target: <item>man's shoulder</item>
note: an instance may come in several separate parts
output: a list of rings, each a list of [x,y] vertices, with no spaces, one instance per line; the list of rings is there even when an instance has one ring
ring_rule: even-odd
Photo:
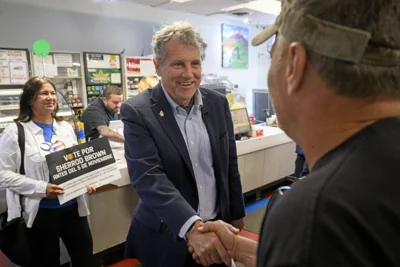
[[[94,100],[92,103],[91,102],[88,106],[85,111],[88,110],[94,110],[103,109],[103,106],[99,103],[99,99]]]
[[[148,89],[143,92],[129,99],[123,103],[123,105],[127,105],[136,108],[143,108],[150,107],[151,103],[150,98],[151,100],[151,94],[153,90],[154,89]]]
[[[202,95],[202,97],[208,99],[212,101],[217,101],[224,102],[226,101],[226,97],[222,94],[216,91],[216,90],[200,87],[199,89]]]
[[[90,116],[94,114],[98,114],[99,111],[102,116],[105,111],[104,106],[103,106],[98,103],[98,99],[95,100],[95,101],[88,105],[88,106],[84,111],[82,114],[82,116]]]

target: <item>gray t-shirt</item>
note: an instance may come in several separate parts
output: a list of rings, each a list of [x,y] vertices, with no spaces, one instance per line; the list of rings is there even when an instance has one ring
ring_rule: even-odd
[[[108,111],[103,102],[101,98],[98,98],[92,102],[82,114],[81,120],[84,124],[85,136],[87,141],[99,138],[100,135],[97,129],[97,127],[102,125],[109,126],[109,121],[118,119],[117,113],[112,113]]]

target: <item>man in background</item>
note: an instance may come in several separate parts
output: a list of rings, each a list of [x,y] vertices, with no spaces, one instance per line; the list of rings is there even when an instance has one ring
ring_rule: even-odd
[[[375,267],[391,267],[400,266],[399,226],[400,218],[400,178],[400,141],[400,0],[282,0],[282,11],[275,24],[265,30],[252,41],[255,46],[276,35],[276,40],[272,50],[272,60],[268,78],[269,89],[280,126],[293,140],[303,148],[311,172],[306,178],[297,182],[281,196],[277,197],[265,216],[257,250],[257,243],[231,233],[223,223],[207,223],[201,231],[215,231],[231,256],[249,266],[278,267],[303,267],[307,266],[342,267],[352,266]]]
[[[85,136],[87,141],[99,138],[101,136],[109,138],[111,141],[124,143],[124,137],[115,131],[112,130],[108,127],[111,120],[118,120],[118,112],[120,108],[122,100],[122,91],[118,86],[109,85],[103,92],[102,96],[93,101],[85,110],[82,115],[81,120],[84,124]]]
[[[295,171],[294,176],[298,178],[299,178],[309,173],[307,162],[305,157],[303,149],[297,144],[296,145],[296,150],[295,150],[297,157],[296,155],[295,166]]]

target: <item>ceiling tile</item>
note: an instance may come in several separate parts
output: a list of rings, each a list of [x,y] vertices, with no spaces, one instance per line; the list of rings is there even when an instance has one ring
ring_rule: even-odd
[[[151,6],[155,6],[158,8],[166,9],[197,14],[202,15],[209,15],[220,14],[221,9],[224,9],[230,7],[255,1],[256,0],[193,0],[188,2],[182,3],[171,2],[170,0],[119,0],[122,1],[134,3]],[[243,21],[244,18],[247,18],[256,24],[269,24],[274,21],[275,17],[262,12],[254,11],[249,9],[250,15],[241,17],[228,13],[223,13],[232,18]]]

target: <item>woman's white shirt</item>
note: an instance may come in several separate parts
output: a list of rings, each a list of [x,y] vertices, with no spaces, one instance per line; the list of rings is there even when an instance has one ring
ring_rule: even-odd
[[[31,228],[38,211],[41,199],[46,196],[46,188],[49,181],[49,172],[45,156],[51,152],[40,149],[40,145],[44,142],[43,129],[31,121],[26,123],[22,123],[25,131],[25,175],[18,174],[21,160],[21,155],[18,143],[18,132],[16,124],[13,123],[6,127],[0,138],[0,188],[7,188],[8,221],[20,216],[21,207],[19,194],[23,195],[24,218],[28,228]],[[58,122],[54,121],[53,127],[57,140],[62,141],[67,148],[78,144],[73,128],[67,122],[63,121]],[[90,215],[86,197],[85,195],[77,198],[79,215],[82,217]]]

